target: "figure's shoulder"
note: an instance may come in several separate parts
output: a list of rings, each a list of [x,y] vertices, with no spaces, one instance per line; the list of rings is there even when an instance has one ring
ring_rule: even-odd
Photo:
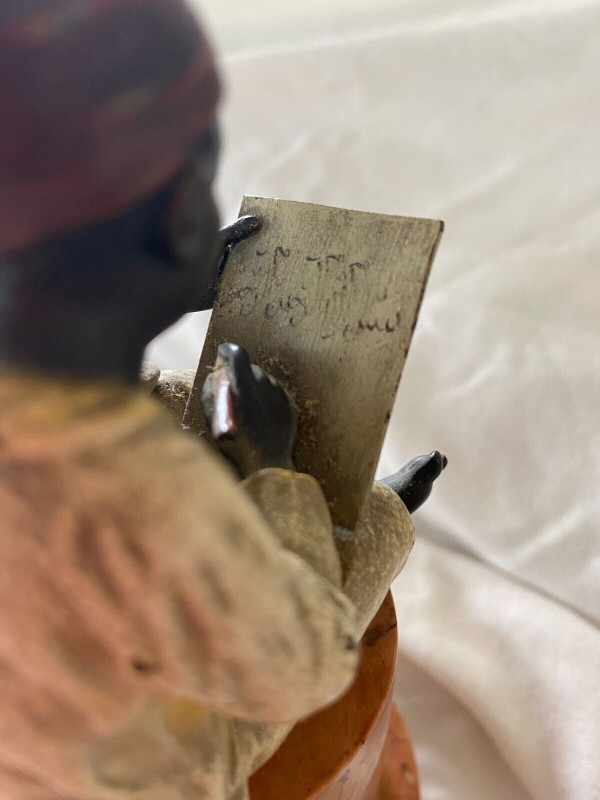
[[[9,493],[13,499],[20,495],[34,493],[33,506],[49,502],[64,512],[82,504],[100,517],[124,510],[156,526],[172,527],[173,519],[186,520],[184,527],[198,528],[200,517],[217,529],[222,518],[247,517],[249,505],[234,473],[217,453],[197,436],[180,428],[172,409],[167,411],[158,397],[142,387],[114,382],[73,380],[32,376],[0,374],[0,498]],[[50,501],[40,499],[39,492],[47,492],[48,487],[54,487]]]
[[[0,432],[1,452],[5,457],[29,460],[64,459],[83,451],[114,446],[126,439],[145,430],[151,437],[153,428],[157,434],[170,420],[157,403],[150,398],[141,388],[116,381],[2,372],[0,376]]]

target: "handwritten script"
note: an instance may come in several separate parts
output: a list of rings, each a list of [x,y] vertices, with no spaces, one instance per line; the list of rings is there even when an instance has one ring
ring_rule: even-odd
[[[324,323],[321,339],[329,339],[339,335],[346,339],[369,333],[393,333],[402,323],[402,311],[394,302],[386,286],[371,296],[367,292],[369,312],[356,316],[356,300],[360,290],[371,288],[369,274],[372,265],[367,261],[354,259],[343,253],[303,253],[279,243],[275,248],[265,250],[255,249],[255,259],[239,268],[246,279],[246,285],[231,291],[223,289],[219,298],[219,307],[230,316],[250,316],[255,314],[258,306],[267,320],[283,320],[292,327],[304,325],[314,311]]]

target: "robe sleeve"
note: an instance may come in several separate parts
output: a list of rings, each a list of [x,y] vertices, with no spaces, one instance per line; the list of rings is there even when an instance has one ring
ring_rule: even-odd
[[[335,700],[351,683],[360,657],[354,606],[341,590],[341,570],[327,505],[318,483],[311,477],[282,470],[266,470],[240,485],[217,454],[188,434],[181,433],[163,415],[116,453],[111,472],[121,477],[122,489],[108,493],[105,501],[130,510],[121,516],[121,527],[113,530],[125,559],[128,553],[144,553],[143,580],[133,581],[145,602],[144,618],[156,639],[146,676],[170,692],[239,717],[270,722],[298,719]],[[141,610],[133,592],[130,597],[137,615]],[[144,655],[137,657],[144,674]],[[123,497],[127,483],[129,499]]]

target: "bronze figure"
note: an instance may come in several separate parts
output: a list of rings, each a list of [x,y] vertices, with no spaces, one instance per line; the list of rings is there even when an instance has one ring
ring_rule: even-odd
[[[220,235],[211,188],[219,149],[215,115],[217,80],[209,48],[184,0],[5,0],[0,11],[0,317],[0,608],[0,796],[14,800],[199,800],[240,800],[247,796],[247,777],[271,755],[295,721],[339,697],[351,684],[360,656],[359,639],[408,555],[414,538],[410,515],[446,463],[437,452],[408,466],[394,479],[374,485],[364,513],[352,536],[334,529],[323,493],[315,478],[295,472],[290,456],[296,416],[284,388],[254,367],[238,345],[224,344],[205,396],[205,411],[224,457],[177,426],[192,376],[160,375],[149,367],[139,387],[141,357],[149,341],[186,312],[212,307],[225,250],[257,228],[256,220],[236,223]]]

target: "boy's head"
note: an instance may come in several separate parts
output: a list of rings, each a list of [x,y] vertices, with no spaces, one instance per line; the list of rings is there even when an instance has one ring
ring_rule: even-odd
[[[209,305],[219,259],[218,217],[211,194],[218,152],[215,115],[220,89],[211,50],[193,13],[184,0],[4,0],[0,7],[0,258],[12,277],[0,286],[5,295],[15,282],[33,280],[49,303],[52,291],[69,295],[74,304],[90,302],[139,306],[146,316],[156,315],[150,337],[188,310]],[[48,293],[41,291],[46,269]]]

